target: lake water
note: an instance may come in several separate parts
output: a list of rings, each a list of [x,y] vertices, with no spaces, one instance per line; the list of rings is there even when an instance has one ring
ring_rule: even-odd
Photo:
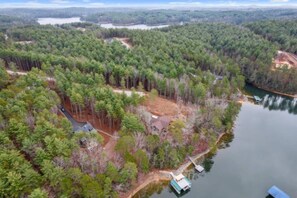
[[[80,17],[74,17],[70,18],[38,18],[37,22],[41,25],[49,25],[47,24],[54,25],[59,25],[64,24],[77,22],[81,22]]]
[[[263,103],[257,105],[250,103],[245,103],[242,107],[235,124],[233,140],[217,152],[215,156],[206,158],[203,164],[207,171],[201,174],[196,174],[193,169],[189,171],[188,176],[192,182],[192,189],[181,197],[190,198],[265,198],[267,195],[267,191],[272,185],[276,185],[288,194],[293,198],[297,198],[297,132],[296,101],[282,97],[248,86],[246,90],[251,93],[264,98]],[[150,186],[134,197],[172,198],[177,196],[169,186],[165,183],[163,189],[161,184]]]
[[[135,29],[148,30],[152,29],[161,28],[167,27],[170,25],[165,25],[153,26],[149,26],[144,24],[134,25],[122,26],[118,26],[108,23],[110,24],[100,24],[101,27],[109,29],[113,28],[116,29],[126,28],[129,29]]]
[[[79,18],[81,17],[74,17],[70,18],[38,18],[37,22],[41,25],[58,25],[70,23],[79,22],[84,22]],[[115,29],[120,29],[124,28],[131,29],[135,29],[148,30],[152,29],[168,27],[169,25],[150,26],[143,24],[135,25],[131,25],[123,26],[119,25],[119,26],[108,23],[110,24],[98,24],[102,27],[108,29],[114,28]]]

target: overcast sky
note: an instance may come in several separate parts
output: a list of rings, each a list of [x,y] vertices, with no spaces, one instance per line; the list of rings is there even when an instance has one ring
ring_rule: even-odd
[[[223,7],[250,6],[248,7],[257,6],[282,6],[286,7],[297,6],[297,0],[241,0],[232,0],[228,1],[220,0],[183,0],[135,0],[0,0],[0,8],[11,7],[29,7],[33,8],[42,7],[146,7],[146,6],[163,8],[167,7],[171,8],[178,7]]]

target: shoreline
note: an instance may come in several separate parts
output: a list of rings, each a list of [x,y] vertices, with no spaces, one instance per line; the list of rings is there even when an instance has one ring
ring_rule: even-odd
[[[265,91],[269,92],[283,96],[284,96],[292,98],[297,98],[297,93],[296,95],[288,94],[276,91],[268,90],[270,89],[263,88],[255,84],[251,83],[252,85],[253,86],[259,89],[261,89]]]
[[[119,197],[124,198],[131,198],[140,191],[150,184],[157,182],[164,181],[169,181],[172,179],[170,173],[172,172],[176,175],[183,173],[186,170],[192,165],[192,162],[187,160],[177,169],[175,170],[160,170],[151,172],[146,175],[147,178],[142,183],[137,185],[127,193],[126,193]],[[213,148],[208,148],[207,150],[203,152],[192,157],[193,161],[195,161],[201,158],[210,153]],[[215,143],[215,145],[216,147],[221,140],[227,133],[228,132],[223,132],[225,133],[220,134]]]
[[[163,181],[169,181],[173,178],[172,177],[170,173],[173,173],[174,175],[178,175],[184,172],[191,166],[192,166],[192,162],[186,159],[185,159],[183,163],[176,169],[166,170],[158,170],[152,171],[145,175],[146,179],[140,183],[139,180],[135,185],[135,187],[134,187],[126,193],[122,193],[119,197],[124,198],[131,198],[141,190],[145,188],[147,186],[152,183]],[[201,158],[210,153],[215,146],[219,145],[218,144],[221,140],[228,132],[222,132],[218,137],[213,147],[209,148],[205,151],[201,153],[199,153],[191,157],[193,161],[196,161]],[[8,70],[6,70],[9,75],[17,75],[24,76],[28,74],[28,72],[17,72],[13,71],[6,69]],[[131,94],[131,91],[112,89],[116,93],[121,93],[123,92],[127,94],[127,92]],[[55,79],[50,77],[46,77],[47,82],[48,81],[55,81]],[[236,101],[241,104],[245,103],[247,101],[241,100]],[[135,92],[142,96],[146,94],[142,92],[141,92]],[[111,135],[104,132],[105,135],[108,135],[112,137]],[[102,132],[102,130],[98,130],[96,131]]]

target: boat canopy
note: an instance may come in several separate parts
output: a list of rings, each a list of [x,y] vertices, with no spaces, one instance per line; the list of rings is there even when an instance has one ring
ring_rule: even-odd
[[[268,192],[272,197],[277,198],[289,198],[291,197],[277,187],[276,186],[272,186],[268,191]]]
[[[258,102],[260,102],[262,99],[258,96],[254,96],[254,99]]]
[[[183,178],[184,180],[184,175],[180,174],[176,176],[175,175],[175,180],[178,181],[182,180]]]
[[[178,194],[179,194],[183,191],[185,191],[191,188],[191,183],[184,175],[180,174],[176,176],[172,173],[169,174],[171,174],[173,178],[170,183],[173,188],[175,189]]]

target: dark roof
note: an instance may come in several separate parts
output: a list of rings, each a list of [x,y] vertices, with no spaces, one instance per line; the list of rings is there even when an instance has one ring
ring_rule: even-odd
[[[151,125],[155,127],[160,131],[165,128],[167,128],[169,124],[171,121],[169,117],[165,116],[161,116],[161,117],[156,118],[158,119],[153,119]]]
[[[92,132],[90,131],[94,130],[94,128],[91,124],[87,122],[87,123],[80,127],[79,127],[75,130],[76,132],[80,131],[87,132]]]

